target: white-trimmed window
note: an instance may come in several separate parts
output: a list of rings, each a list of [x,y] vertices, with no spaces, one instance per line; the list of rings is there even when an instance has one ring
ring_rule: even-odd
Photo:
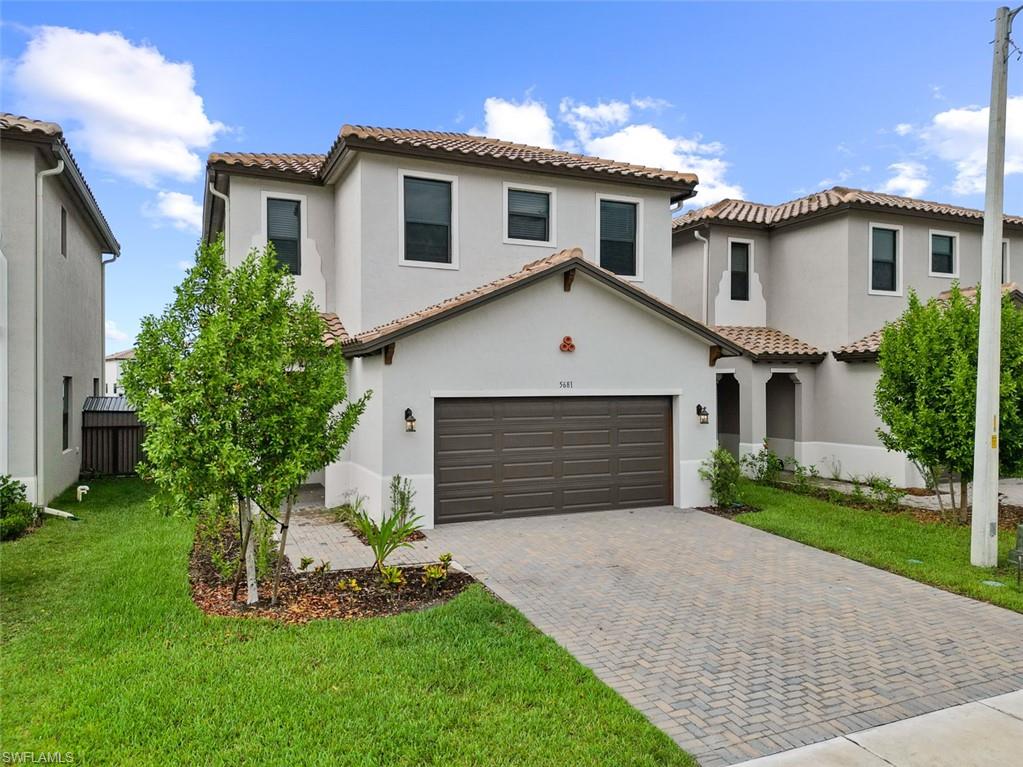
[[[1010,241],[1006,239],[1002,241],[1001,254],[1001,282],[1004,284],[1011,282],[1011,274]]]
[[[62,380],[62,450],[66,451],[70,449],[71,428],[71,422],[72,378],[69,376],[64,376]]]
[[[642,200],[637,198],[603,195],[597,196],[597,249],[599,265],[621,277],[638,281],[642,279]]]
[[[731,301],[750,301],[750,281],[753,268],[753,260],[754,242],[750,240],[729,238],[728,243],[729,254],[730,296]]]
[[[556,217],[556,190],[552,188],[504,182],[504,241],[508,244],[520,244],[555,247]]]
[[[458,269],[458,214],[457,177],[410,170],[399,170],[399,264],[407,266]]]
[[[285,268],[293,275],[301,275],[302,205],[302,200],[294,198],[285,198],[268,196],[266,200],[266,238],[268,243],[273,245],[278,263]]]
[[[868,247],[869,251],[868,264],[868,292],[873,295],[902,296],[902,227],[897,225],[879,224],[870,223],[869,229]]]
[[[933,277],[954,278],[959,276],[959,240],[958,233],[938,230],[930,230],[929,237],[930,246],[929,265],[929,276]]]

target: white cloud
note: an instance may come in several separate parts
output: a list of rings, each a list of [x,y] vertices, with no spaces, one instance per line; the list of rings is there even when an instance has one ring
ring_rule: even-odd
[[[544,103],[533,99],[528,92],[522,103],[491,96],[484,103],[485,130],[475,129],[470,132],[523,143],[557,148],[647,166],[696,173],[700,180],[696,205],[703,206],[727,197],[744,198],[743,188],[726,180],[729,164],[721,156],[725,148],[717,142],[706,142],[698,135],[693,137],[671,136],[652,124],[632,121],[637,111],[660,111],[671,107],[669,102],[652,97],[636,98],[626,101],[612,99],[590,104],[580,103],[570,98],[561,99],[558,110],[559,122],[570,131],[570,135],[559,140],[555,122]]]
[[[694,138],[672,137],[657,127],[647,124],[631,124],[611,134],[591,139],[584,144],[586,153],[610,159],[669,170],[692,172],[699,176],[698,197],[693,203],[702,206],[727,198],[744,198],[744,192],[741,186],[728,182],[725,177],[730,165],[719,156],[723,153],[723,146],[716,142],[704,143],[699,136]]]
[[[105,320],[105,332],[106,340],[115,343],[122,343],[128,341],[130,337],[127,333],[118,328],[114,320]]]
[[[145,44],[136,45],[117,32],[91,33],[63,27],[43,26],[34,29],[24,53],[12,64],[8,86],[17,93],[19,106],[28,113],[63,122],[75,145],[83,147],[98,164],[117,174],[151,187],[161,176],[188,181],[197,177],[203,165],[195,150],[207,147],[226,126],[207,117],[202,98],[196,93],[192,64],[167,60],[155,47]]]
[[[520,103],[496,97],[487,98],[484,103],[485,126],[483,130],[474,129],[470,132],[517,143],[546,147],[555,147],[554,120],[548,115],[546,107],[542,102],[536,101],[528,96]]]
[[[913,129],[912,125],[908,123],[899,123],[894,127],[894,131],[897,135],[901,136],[905,136],[911,133]]]
[[[892,163],[888,168],[894,175],[881,187],[881,191],[892,194],[914,197],[920,197],[929,186],[930,182],[927,174],[928,170],[922,163],[910,161]]]
[[[941,159],[953,164],[957,173],[951,189],[958,194],[975,194],[984,192],[986,171],[987,134],[989,115],[988,107],[969,106],[950,109],[935,115],[931,123],[920,130],[919,134],[928,150]],[[1007,124],[1005,175],[1023,173],[1023,96],[1012,96],[1007,100]]]
[[[631,117],[631,105],[621,101],[614,100],[606,102],[599,102],[595,105],[578,104],[569,98],[564,98],[559,105],[560,119],[572,128],[578,140],[584,144],[591,140],[594,131],[603,132],[625,124]]]
[[[154,205],[145,206],[143,212],[150,217],[156,217],[168,220],[173,227],[180,230],[197,232],[201,231],[202,213],[202,207],[191,195],[183,193],[170,191],[159,191]]]

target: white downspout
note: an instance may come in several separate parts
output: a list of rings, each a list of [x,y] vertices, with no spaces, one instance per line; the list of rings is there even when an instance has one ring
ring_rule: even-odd
[[[708,310],[709,278],[709,242],[708,238],[701,234],[699,230],[694,230],[694,234],[695,238],[703,243],[702,290],[702,321],[706,326],[709,316]]]
[[[105,360],[106,356],[105,337],[105,298],[106,266],[115,262],[119,257],[119,253],[113,253],[109,260],[101,259],[101,322],[100,333],[103,340],[100,365],[101,369],[100,386],[100,394],[105,396],[106,390],[106,367]]]
[[[230,264],[230,201],[228,196],[215,188],[213,182],[209,182],[209,191],[215,197],[223,201],[225,210],[224,214],[225,258],[226,263]]]
[[[5,254],[0,249],[0,475],[9,473],[8,460],[8,412],[9,408],[8,389],[8,376],[9,332],[7,269],[7,260]]]
[[[36,390],[36,449],[35,453],[36,471],[35,505],[45,506],[44,491],[44,397],[45,381],[43,340],[44,332],[44,278],[43,237],[44,232],[43,211],[43,185],[45,177],[62,174],[66,165],[61,158],[56,167],[38,172],[36,178],[36,194],[35,217],[36,221],[35,252],[36,288],[35,315],[35,330],[36,364],[35,376]]]

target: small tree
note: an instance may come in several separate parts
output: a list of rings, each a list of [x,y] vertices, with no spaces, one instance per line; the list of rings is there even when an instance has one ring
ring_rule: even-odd
[[[175,291],[175,299],[160,317],[144,317],[134,359],[125,364],[123,380],[126,393],[147,428],[143,471],[155,481],[167,506],[176,511],[193,515],[201,498],[234,499],[238,507],[245,559],[254,562],[250,500],[275,513],[283,501],[309,472],[335,459],[349,438],[369,394],[355,402],[347,402],[346,370],[340,347],[322,344],[323,323],[309,295],[296,301],[294,280],[280,268],[271,248],[251,252],[234,271],[226,268],[222,240],[198,248],[195,265]],[[258,600],[254,566],[248,568],[249,603]]]
[[[928,469],[936,479],[942,469],[960,476],[961,488],[958,502],[953,495],[952,506],[961,522],[966,520],[968,484],[973,477],[974,420],[978,355],[979,299],[967,299],[954,284],[948,300],[929,299],[925,304],[910,290],[908,307],[900,319],[884,328],[878,354],[881,375],[875,391],[875,409],[885,426],[876,432],[886,448],[905,453],[911,460]],[[1006,472],[1020,466],[1023,461],[1023,315],[1006,295],[1002,303],[1001,394],[1001,465]]]

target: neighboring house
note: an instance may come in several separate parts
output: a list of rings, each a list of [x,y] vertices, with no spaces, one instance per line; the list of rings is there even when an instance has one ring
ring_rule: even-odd
[[[105,385],[103,390],[103,394],[112,396],[124,394],[124,388],[119,384],[122,366],[125,360],[134,358],[134,349],[129,349],[111,354],[105,357],[104,365],[105,373]]]
[[[875,434],[880,422],[874,412],[874,391],[879,375],[876,359],[881,327],[903,314],[910,288],[924,299],[942,294],[956,279],[965,287],[978,284],[983,212],[949,205],[839,187],[776,206],[727,200],[682,215],[673,222],[674,304],[744,348],[743,358],[717,361],[720,441],[737,454],[756,451],[765,440],[781,456],[816,465],[824,475],[885,475],[901,487],[920,484],[919,472],[903,455],[886,451]],[[1001,277],[1007,283],[1023,265],[1023,217],[1005,216]]]
[[[103,392],[104,267],[119,255],[118,244],[70,152],[59,125],[0,113],[0,334],[0,474],[8,473],[26,484],[31,501],[43,505],[78,478],[81,458],[81,410],[86,397]]]
[[[413,480],[417,507],[427,526],[446,521],[655,505],[702,505],[709,499],[697,469],[715,445],[714,427],[700,423],[698,407],[712,407],[716,396],[712,359],[740,353],[736,345],[670,305],[672,287],[671,206],[692,196],[697,179],[690,174],[648,168],[462,134],[345,126],[326,155],[211,154],[203,216],[206,240],[224,231],[231,265],[271,240],[302,291],[310,291],[327,318],[327,342],[341,344],[349,361],[351,396],[372,389],[373,397],[342,458],[311,479],[323,481],[328,505],[340,504],[350,492],[363,495],[374,514],[386,505],[388,479],[398,473]]]

